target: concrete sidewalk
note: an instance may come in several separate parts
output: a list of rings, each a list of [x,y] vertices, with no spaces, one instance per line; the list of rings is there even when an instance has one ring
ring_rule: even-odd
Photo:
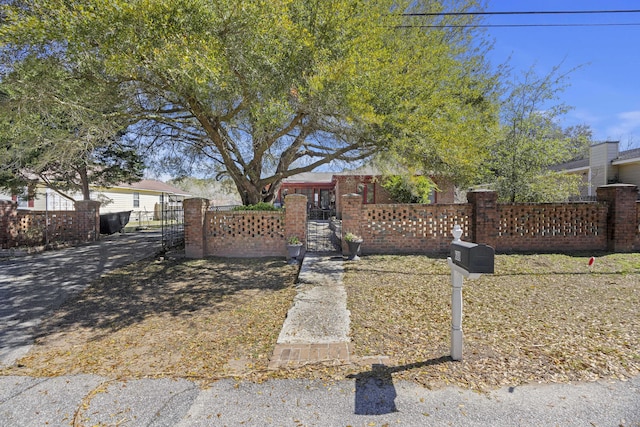
[[[394,382],[392,378],[377,377],[328,382],[297,380],[274,380],[259,384],[226,380],[216,382],[204,390],[188,380],[150,379],[112,381],[92,374],[51,378],[0,377],[0,426],[9,426],[223,426],[380,426],[387,425],[410,426],[568,426],[640,426],[640,377],[627,382],[601,382],[585,384],[534,385],[505,388],[485,394],[454,388],[431,390],[409,382]]]

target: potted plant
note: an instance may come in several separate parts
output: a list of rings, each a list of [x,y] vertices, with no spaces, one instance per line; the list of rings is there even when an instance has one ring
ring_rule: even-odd
[[[294,264],[298,262],[298,258],[301,252],[302,246],[303,245],[298,236],[293,235],[287,239],[287,245],[288,255],[290,259],[288,264]]]
[[[363,239],[359,236],[353,233],[349,232],[344,236],[344,240],[347,242],[349,249],[349,260],[359,260],[360,249]]]

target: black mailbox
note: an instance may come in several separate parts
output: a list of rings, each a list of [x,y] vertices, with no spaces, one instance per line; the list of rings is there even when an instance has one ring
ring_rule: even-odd
[[[494,248],[483,244],[479,244],[461,241],[452,242],[450,256],[452,261],[457,265],[465,269],[470,273],[494,273]]]

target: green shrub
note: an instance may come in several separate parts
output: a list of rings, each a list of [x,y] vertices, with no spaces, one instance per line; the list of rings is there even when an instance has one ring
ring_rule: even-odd
[[[262,202],[252,205],[237,206],[232,209],[235,211],[280,211],[283,209],[274,206],[273,204],[266,202]]]
[[[394,201],[398,203],[430,203],[430,196],[433,190],[437,191],[437,187],[430,178],[421,175],[411,176],[404,176],[394,175],[383,178],[382,186],[390,193]]]

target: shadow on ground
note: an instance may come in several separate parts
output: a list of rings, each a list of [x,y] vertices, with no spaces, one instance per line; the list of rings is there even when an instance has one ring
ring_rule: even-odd
[[[88,328],[97,332],[92,339],[98,339],[105,335],[122,329],[156,315],[183,316],[196,312],[203,308],[220,309],[240,298],[250,298],[252,290],[267,290],[276,291],[290,285],[291,268],[279,259],[230,259],[180,260],[146,260],[103,275],[83,292],[60,307],[54,315],[39,328],[37,338],[76,328]]]
[[[451,361],[450,355],[432,359],[426,361],[396,366],[387,366],[383,364],[373,364],[371,370],[355,374],[348,375],[346,378],[355,379],[355,392],[354,413],[357,415],[380,415],[390,413],[397,412],[395,401],[397,394],[393,381],[392,374],[422,367],[440,364]]]

